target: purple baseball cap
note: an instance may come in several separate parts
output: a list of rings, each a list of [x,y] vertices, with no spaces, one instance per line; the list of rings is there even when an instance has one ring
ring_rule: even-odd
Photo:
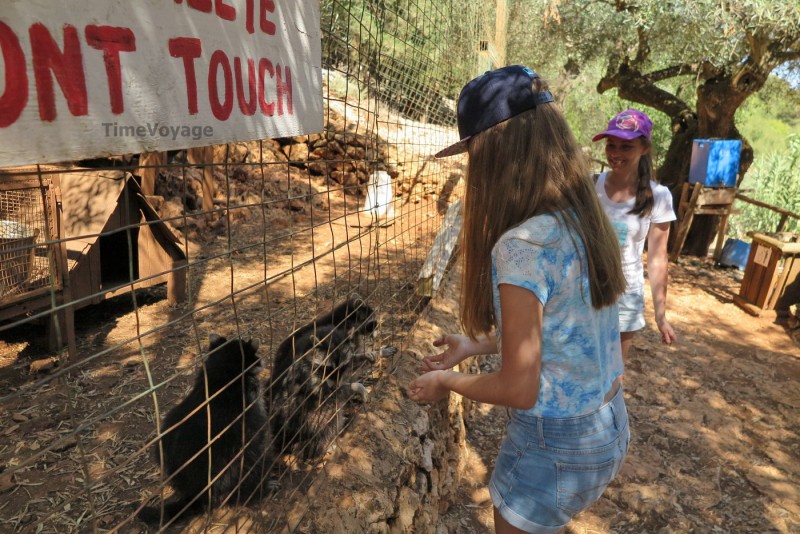
[[[435,157],[440,158],[462,153],[467,150],[467,143],[472,136],[541,104],[554,102],[554,98],[550,91],[534,92],[531,81],[539,76],[532,70],[521,65],[512,65],[484,73],[466,84],[459,95],[457,107],[458,126],[460,141],[436,153]]]
[[[608,127],[605,131],[594,136],[591,141],[595,142],[608,136],[611,136],[628,140],[641,136],[650,141],[653,123],[645,113],[634,109],[628,109],[617,114],[608,122]]]

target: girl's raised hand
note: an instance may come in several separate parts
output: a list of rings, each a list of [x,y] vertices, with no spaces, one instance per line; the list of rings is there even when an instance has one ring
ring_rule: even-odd
[[[463,335],[449,334],[438,339],[433,342],[434,347],[439,347],[446,345],[447,348],[441,353],[423,358],[422,366],[419,370],[424,373],[431,371],[450,369],[472,354],[473,344],[469,337]]]

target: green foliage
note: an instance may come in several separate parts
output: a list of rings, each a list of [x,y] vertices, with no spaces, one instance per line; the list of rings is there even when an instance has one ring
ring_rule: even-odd
[[[793,89],[786,81],[771,75],[764,88],[758,93],[746,101],[737,113],[737,126],[747,140],[752,144],[757,160],[761,155],[765,155],[775,152],[782,152],[788,150],[790,134],[800,134],[800,89]]]
[[[321,0],[321,22],[325,39],[323,43],[323,63],[327,68],[342,71],[350,78],[354,77],[380,98],[402,112],[414,118],[438,119],[442,122],[453,122],[453,117],[444,104],[444,99],[455,96],[465,80],[476,74],[478,62],[479,20],[487,15],[487,8],[470,3],[463,6],[452,0]]]
[[[605,60],[611,57],[635,57],[639,51],[639,38],[645,33],[649,42],[652,67],[657,68],[662,60],[669,58],[665,66],[687,61],[708,61],[721,67],[748,57],[748,36],[757,33],[769,32],[777,42],[786,39],[787,47],[793,42],[800,27],[800,2],[777,0],[641,0],[634,2],[622,2],[575,0],[515,0],[515,8],[526,10],[527,32],[518,36],[513,43],[518,49],[528,47],[536,43],[546,43],[548,48],[581,64],[596,57]],[[531,36],[526,43],[523,35]]]
[[[787,140],[788,148],[783,152],[773,152],[756,161],[747,176],[747,196],[766,203],[800,214],[800,134],[791,134]],[[775,232],[781,217],[779,213],[739,201],[734,205],[743,212],[731,216],[727,234],[741,239],[748,231]],[[796,219],[790,218],[784,231],[800,232],[800,225]]]

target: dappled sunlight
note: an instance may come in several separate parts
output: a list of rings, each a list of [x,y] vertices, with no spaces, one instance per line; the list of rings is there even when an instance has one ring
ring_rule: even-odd
[[[607,494],[622,509],[637,514],[640,532],[668,521],[671,527],[686,532],[694,525],[718,525],[739,530],[790,532],[791,517],[800,511],[795,503],[800,502],[800,489],[792,482],[800,473],[792,444],[800,419],[800,398],[795,379],[800,363],[798,347],[780,326],[745,314],[729,300],[719,301],[720,291],[709,292],[692,284],[681,266],[670,265],[673,276],[667,313],[680,341],[669,348],[661,344],[659,333],[652,324],[652,308],[648,298],[648,328],[635,339],[627,364],[625,388],[632,425],[632,448],[619,480]],[[714,275],[713,270],[708,284],[735,289],[735,281]]]

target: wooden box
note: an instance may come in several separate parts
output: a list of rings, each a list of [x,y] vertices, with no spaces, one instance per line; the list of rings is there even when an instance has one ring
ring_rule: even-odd
[[[783,242],[760,233],[749,233],[752,243],[739,294],[734,299],[735,303],[749,313],[758,316],[767,311],[773,311],[778,314],[786,314],[790,305],[800,302],[800,242]]]

